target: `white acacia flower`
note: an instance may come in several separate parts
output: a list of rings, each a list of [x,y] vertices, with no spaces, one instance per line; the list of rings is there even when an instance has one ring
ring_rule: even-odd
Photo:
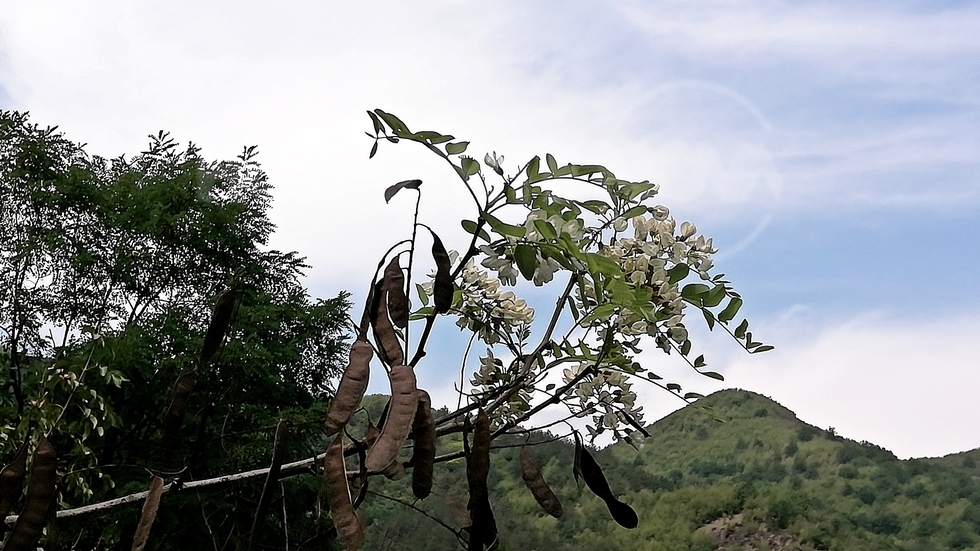
[[[669,216],[669,210],[666,206],[658,205],[653,208],[652,215],[654,220],[658,221],[662,221],[666,220]]]
[[[681,234],[681,238],[685,240],[694,235],[697,231],[696,226],[686,221],[681,224],[680,232]]]

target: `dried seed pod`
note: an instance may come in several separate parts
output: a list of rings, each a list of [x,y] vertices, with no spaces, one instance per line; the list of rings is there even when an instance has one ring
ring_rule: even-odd
[[[420,389],[418,393],[418,404],[412,428],[413,448],[412,465],[413,463],[412,486],[414,495],[420,499],[425,499],[430,494],[432,486],[434,460],[436,452],[436,427],[431,408],[431,401],[427,392]]]
[[[382,475],[388,479],[394,481],[399,480],[405,476],[405,468],[401,461],[397,458],[381,471]]]
[[[371,308],[371,324],[374,331],[375,340],[378,346],[382,359],[390,366],[400,365],[404,363],[402,347],[389,317],[387,305],[386,278],[375,285],[374,296],[375,305]]]
[[[387,306],[388,313],[394,325],[403,329],[407,327],[409,320],[409,308],[408,299],[404,287],[405,282],[404,277],[399,261],[399,256],[395,255],[385,270],[384,277]]]
[[[250,550],[254,549],[259,531],[279,482],[279,476],[289,439],[289,423],[284,419],[280,419],[275,432],[272,458],[269,470],[256,508],[250,533],[248,548]]]
[[[164,479],[158,476],[154,476],[141,512],[141,516],[133,540],[132,551],[142,551],[145,547],[147,543],[151,528],[156,518],[164,485]]]
[[[57,457],[55,448],[46,437],[42,435],[35,450],[31,466],[31,475],[26,502],[3,549],[7,551],[33,551],[44,529],[54,512],[53,504],[56,497],[56,475]]]
[[[600,467],[588,450],[580,449],[581,457],[581,473],[589,489],[605,502],[614,520],[623,527],[630,529],[636,528],[638,524],[638,518],[634,510],[627,504],[620,501],[614,496]]]
[[[163,431],[165,441],[175,439],[184,419],[191,394],[196,383],[196,374],[192,371],[186,371],[181,374],[175,383],[174,388],[173,397],[168,409],[164,422]]]
[[[522,477],[526,485],[540,506],[549,514],[555,518],[560,518],[562,515],[562,507],[559,501],[544,479],[541,469],[530,453],[526,445],[521,449],[520,456],[520,461],[522,472]]]
[[[434,305],[435,312],[440,313],[444,313],[448,312],[452,305],[455,290],[451,274],[451,260],[441,240],[435,233],[430,231],[433,238],[432,253],[437,269],[433,285]]]
[[[24,443],[14,459],[0,471],[0,519],[6,517],[9,513],[13,506],[19,499],[23,491],[23,486],[26,475],[26,470],[29,438]],[[0,535],[6,530],[5,526],[0,526]]]
[[[392,394],[388,414],[380,435],[368,451],[365,464],[369,472],[381,472],[396,459],[410,432],[418,401],[415,375],[412,366],[395,365],[389,373]]]
[[[373,349],[366,339],[359,338],[352,344],[349,355],[349,362],[339,383],[335,395],[330,404],[326,418],[325,424],[328,436],[340,431],[348,422],[351,416],[360,403],[368,386],[370,371],[370,363],[373,356]]]
[[[328,447],[324,460],[324,474],[325,490],[332,519],[339,535],[348,551],[355,551],[360,548],[364,540],[363,528],[360,520],[353,509],[344,459],[343,433],[339,433],[335,438],[332,444]]]
[[[199,364],[203,365],[211,359],[220,347],[230,325],[236,305],[240,297],[241,288],[237,286],[224,292],[217,301],[203,342]]]
[[[473,425],[473,444],[466,457],[468,486],[470,495],[468,505],[471,521],[468,551],[483,551],[485,547],[490,547],[495,541],[497,537],[496,525],[489,499],[488,482],[490,459],[489,455],[491,439],[489,418],[485,410],[481,408],[478,412]]]

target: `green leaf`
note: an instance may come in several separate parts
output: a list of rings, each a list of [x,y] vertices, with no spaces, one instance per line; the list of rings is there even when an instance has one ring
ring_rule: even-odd
[[[683,356],[687,356],[690,351],[692,347],[692,344],[690,340],[685,340],[682,345],[681,348],[681,353]]]
[[[694,301],[698,301],[701,297],[709,292],[710,288],[706,285],[698,283],[692,283],[684,286],[681,292],[682,297]]]
[[[423,306],[427,306],[429,303],[429,298],[428,293],[426,293],[422,285],[416,283],[417,293],[421,302]]]
[[[715,322],[715,317],[710,311],[706,309],[702,309],[701,311],[705,319],[708,326],[709,330],[713,330]]]
[[[411,180],[407,180],[399,182],[390,186],[385,190],[384,195],[385,200],[387,204],[401,189],[413,189],[418,190],[423,181],[416,179]]]
[[[598,200],[590,200],[581,203],[580,202],[581,206],[592,212],[596,214],[601,214],[605,212],[611,208],[610,205],[605,202]]]
[[[384,127],[376,114],[368,110],[367,112],[372,121],[374,129],[376,135],[381,133],[384,131]]]
[[[446,146],[446,150],[448,154],[455,155],[463,153],[466,149],[469,143],[468,141],[464,141],[460,142],[448,143]]]
[[[682,388],[679,384],[675,383],[668,383],[666,386],[667,389],[676,392],[681,390]]]
[[[768,351],[774,349],[774,346],[770,345],[762,345],[750,351],[750,353],[758,353]]]
[[[745,337],[747,329],[749,324],[747,319],[743,319],[740,325],[735,329],[734,334],[735,337],[741,339]]]
[[[703,375],[710,378],[721,381],[724,381],[724,376],[719,373],[711,371],[705,371],[703,372],[699,372]]]
[[[590,271],[594,274],[601,274],[610,277],[621,274],[620,266],[612,260],[596,253],[585,253],[586,261]]]
[[[679,282],[688,276],[690,269],[688,265],[682,263],[676,265],[667,271],[668,277],[668,283],[673,284]]]
[[[385,112],[379,109],[374,112],[383,119],[398,137],[410,137],[411,133],[408,129],[404,122],[403,122],[397,117],[391,114]]]
[[[556,230],[552,224],[545,220],[537,219],[534,222],[535,227],[540,234],[545,238],[551,240],[557,239],[558,235]]]
[[[374,157],[376,155],[378,148],[378,140],[375,140],[370,151],[369,155],[369,159]]]
[[[471,176],[476,174],[480,172],[480,164],[475,160],[469,157],[462,157],[461,163],[461,167],[464,179],[467,179]]]
[[[555,159],[550,153],[546,155],[546,162],[549,168],[552,173],[558,173],[558,167]]]
[[[549,392],[555,388],[557,386],[553,383],[548,383],[550,384],[546,385],[546,392]]]
[[[742,299],[734,296],[724,310],[718,314],[718,320],[726,323],[732,320],[735,316],[743,303]]]
[[[644,206],[636,206],[626,211],[622,216],[623,218],[628,219],[647,213],[647,208]]]
[[[529,281],[532,279],[537,263],[535,247],[525,244],[520,244],[515,247],[514,258],[519,269],[524,278]]]
[[[699,355],[694,361],[694,365],[697,369],[706,365],[704,355]]]
[[[702,299],[702,305],[709,308],[717,306],[723,300],[726,295],[725,285],[718,284]]]
[[[451,135],[443,135],[437,132],[431,131],[422,131],[411,136],[418,140],[435,145],[447,142],[455,138]]]
[[[484,213],[482,216],[494,231],[506,236],[521,238],[525,237],[526,233],[526,228],[523,226],[517,226],[504,223],[489,213]]]
[[[477,230],[477,223],[473,221],[465,219],[461,221],[461,225],[465,231],[471,234],[476,234]],[[479,237],[485,241],[490,243],[490,238],[488,233],[481,228],[479,231]]]

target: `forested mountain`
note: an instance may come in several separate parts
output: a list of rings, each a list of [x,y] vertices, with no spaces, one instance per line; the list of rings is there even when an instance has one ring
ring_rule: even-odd
[[[851,441],[802,422],[791,411],[761,395],[741,390],[725,390],[709,396],[649,426],[650,437],[639,441],[638,450],[622,442],[593,453],[616,495],[635,509],[641,520],[635,531],[622,528],[611,519],[603,502],[584,487],[578,488],[573,477],[573,444],[559,439],[532,447],[533,454],[543,466],[544,476],[562,503],[565,514],[556,520],[541,510],[521,480],[517,446],[494,450],[491,475],[492,499],[503,549],[624,550],[796,549],[805,550],[980,550],[980,478],[976,466],[979,449],[938,459],[899,460],[890,452],[871,443]],[[451,530],[466,524],[466,469],[462,459],[436,465],[434,494],[423,502],[413,502],[407,480],[371,479],[370,492],[361,509],[371,549],[460,549]],[[444,527],[410,508],[379,496],[374,492],[414,505],[448,525]],[[533,434],[532,442],[551,439],[548,434]],[[383,401],[376,397],[371,409],[380,410]]]

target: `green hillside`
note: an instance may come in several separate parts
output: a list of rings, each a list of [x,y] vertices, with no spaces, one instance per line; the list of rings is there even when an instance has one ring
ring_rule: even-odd
[[[573,447],[569,442],[553,441],[532,448],[543,467],[544,475],[564,506],[564,515],[557,520],[544,513],[527,490],[519,475],[518,447],[497,449],[492,457],[491,496],[501,536],[500,550],[762,550],[980,550],[980,450],[934,459],[899,461],[892,453],[870,443],[849,441],[800,421],[792,412],[760,394],[728,389],[712,395],[655,423],[636,449],[621,443],[594,453],[616,493],[639,513],[640,525],[634,530],[623,529],[610,519],[603,502],[573,481],[572,473]],[[460,549],[454,535],[440,524],[401,504],[370,493],[360,511],[367,525],[367,549]],[[454,529],[466,524],[466,486],[463,460],[436,465],[434,494],[416,506]],[[370,482],[370,491],[413,504],[408,479],[390,481],[377,477]],[[551,435],[537,434],[531,440],[544,441]],[[458,440],[447,444],[444,452],[460,445]],[[380,401],[368,409],[380,410]]]

